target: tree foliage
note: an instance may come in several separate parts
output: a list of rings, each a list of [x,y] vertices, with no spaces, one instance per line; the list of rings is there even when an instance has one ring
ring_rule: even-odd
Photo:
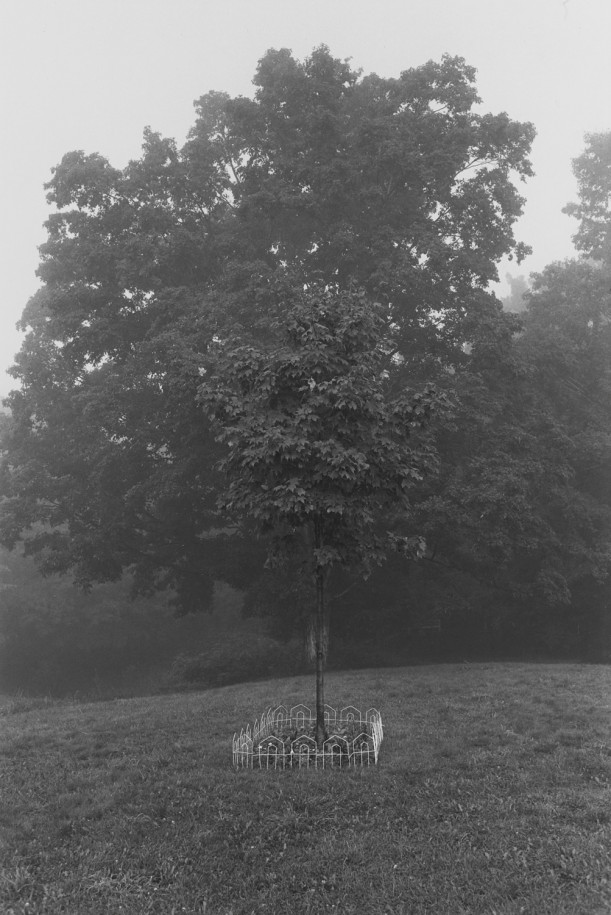
[[[284,50],[268,52],[258,65],[253,99],[210,92],[196,103],[196,122],[183,148],[147,128],[141,157],[119,171],[97,153],[69,152],[56,167],[46,190],[52,208],[39,270],[42,287],[23,311],[22,328],[28,332],[13,371],[21,387],[8,398],[14,421],[2,470],[1,542],[11,547],[22,537],[45,571],[72,571],[81,584],[116,579],[126,567],[133,571],[136,591],[173,587],[183,609],[206,605],[217,562],[227,568],[227,554],[216,535],[225,525],[216,508],[216,463],[221,453],[196,400],[200,368],[213,341],[237,331],[261,342],[295,290],[313,282],[346,288],[352,282],[381,304],[393,327],[395,383],[418,385],[467,370],[482,335],[506,334],[511,325],[488,287],[502,255],[521,257],[526,250],[512,235],[523,202],[513,182],[531,174],[528,153],[534,130],[506,116],[479,113],[474,71],[460,58],[445,57],[390,78],[363,76],[321,46],[303,63]]]
[[[611,222],[611,213],[601,205],[610,198],[611,180],[589,149],[578,162],[581,203],[567,209],[583,221],[576,240],[588,258],[553,264],[531,278],[532,290],[526,294],[519,332],[495,350],[492,362],[483,350],[472,353],[471,374],[463,373],[458,382],[458,421],[448,425],[439,440],[441,468],[438,486],[421,501],[421,521],[437,562],[492,586],[495,603],[503,593],[510,596],[518,618],[526,610],[531,616],[521,624],[534,633],[544,619],[550,633],[538,643],[547,648],[555,627],[555,644],[596,654],[603,647],[607,623],[611,561],[610,443],[611,439],[610,385],[611,379],[611,260],[601,241]],[[606,147],[602,137],[593,144],[598,151]]]
[[[282,547],[300,527],[311,527],[309,544],[316,526],[322,542],[312,555],[315,568],[335,563],[363,565],[367,571],[384,553],[384,536],[376,533],[375,523],[382,508],[401,519],[410,508],[409,490],[436,466],[433,444],[420,433],[440,398],[431,387],[421,392],[402,391],[389,400],[392,345],[379,304],[371,304],[363,292],[333,292],[323,288],[302,292],[290,309],[272,328],[274,343],[265,349],[223,341],[212,350],[206,362],[212,377],[200,386],[199,398],[219,429],[219,437],[229,448],[220,468],[230,480],[221,505],[229,516],[251,516],[263,532],[273,533],[272,556],[282,554]]]
[[[564,212],[580,220],[579,228],[573,239],[577,250],[596,260],[604,260],[608,265],[611,261],[611,220],[610,215],[611,171],[611,131],[586,135],[586,147],[582,155],[573,161],[573,170],[578,183],[579,202],[566,205]]]
[[[503,114],[482,113],[473,70],[463,59],[445,56],[390,78],[362,74],[321,46],[301,63],[285,50],[270,50],[257,66],[252,99],[211,92],[195,102],[195,123],[183,147],[147,128],[140,157],[118,170],[98,153],[67,152],[46,188],[51,208],[39,271],[42,286],[22,313],[26,338],[13,370],[20,387],[9,396],[11,416],[2,420],[0,542],[11,547],[22,541],[45,573],[71,573],[81,585],[120,580],[128,569],[137,594],[169,588],[183,611],[208,606],[215,578],[267,595],[286,613],[285,586],[254,583],[267,550],[290,549],[321,518],[313,569],[371,564],[370,585],[356,589],[348,571],[334,572],[324,583],[339,622],[360,603],[361,624],[371,627],[371,604],[385,601],[388,628],[401,629],[399,618],[481,619],[496,615],[499,645],[511,626],[526,632],[563,625],[565,644],[575,644],[585,630],[594,645],[608,605],[610,547],[609,418],[611,181],[609,133],[588,135],[584,154],[574,162],[580,199],[565,209],[579,221],[575,242],[584,259],[549,266],[525,288],[518,276],[519,315],[505,310],[489,288],[502,256],[520,260],[527,250],[512,231],[523,207],[518,185],[532,173],[528,157],[534,129]],[[381,580],[374,566],[389,544],[387,529],[400,544],[428,543],[423,563],[389,563]],[[452,403],[424,432],[417,425],[441,393]],[[278,537],[257,542],[236,517],[245,513]],[[373,523],[385,504],[388,526]],[[233,482],[219,507],[227,473]]]
[[[282,318],[271,326],[278,338],[264,350],[248,345],[237,346],[220,343],[208,361],[213,377],[200,386],[199,398],[219,429],[219,439],[229,447],[221,466],[229,481],[220,503],[223,511],[253,520],[260,530],[271,534],[270,559],[275,560],[295,547],[309,567],[317,592],[312,612],[317,672],[317,741],[324,740],[325,582],[333,565],[354,566],[366,573],[394,547],[409,555],[424,553],[424,540],[406,538],[391,527],[403,524],[410,511],[409,493],[436,464],[433,448],[420,434],[440,398],[432,388],[417,394],[404,391],[389,399],[393,345],[379,304],[371,304],[364,293],[351,290],[341,293],[322,288],[305,290]]]

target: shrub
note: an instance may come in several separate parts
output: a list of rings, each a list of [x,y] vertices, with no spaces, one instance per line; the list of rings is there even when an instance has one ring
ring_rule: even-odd
[[[247,631],[231,635],[226,633],[208,643],[204,651],[194,654],[182,653],[175,658],[166,680],[166,688],[172,690],[209,687],[295,674],[304,672],[305,667],[300,646],[295,642],[283,644],[270,637],[259,634],[255,635]]]

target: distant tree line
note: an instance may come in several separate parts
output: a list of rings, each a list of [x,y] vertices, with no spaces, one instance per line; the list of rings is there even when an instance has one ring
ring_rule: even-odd
[[[9,396],[2,426],[0,541],[8,550],[21,544],[44,575],[68,574],[81,587],[124,581],[142,598],[166,591],[179,614],[207,610],[219,580],[244,591],[246,613],[265,616],[277,637],[288,639],[305,628],[315,578],[290,549],[276,568],[262,567],[272,541],[227,496],[227,459],[239,436],[218,436],[219,413],[210,398],[220,351],[276,359],[283,328],[302,300],[352,303],[378,317],[380,398],[436,404],[414,441],[414,474],[391,509],[370,516],[372,535],[389,538],[398,547],[382,567],[352,568],[348,553],[325,578],[335,650],[347,663],[423,656],[538,655],[608,658],[611,652],[610,589],[611,543],[611,133],[588,136],[584,154],[575,163],[580,199],[566,210],[578,220],[577,259],[551,265],[526,284],[513,283],[509,309],[490,291],[501,257],[522,259],[528,251],[512,231],[525,203],[515,184],[533,174],[528,157],[535,129],[501,114],[480,114],[474,71],[460,58],[444,57],[391,78],[363,75],[322,47],[301,63],[286,50],[269,51],[258,64],[253,99],[211,92],[196,102],[196,121],[183,148],[147,128],[141,157],[119,171],[98,154],[65,154],[46,188],[52,208],[38,274],[43,284],[24,309],[21,325],[26,335],[12,372],[20,385]],[[326,486],[341,484],[347,501],[360,459],[356,449]],[[371,415],[371,400],[355,398],[346,409]],[[270,459],[287,469],[278,449]]]

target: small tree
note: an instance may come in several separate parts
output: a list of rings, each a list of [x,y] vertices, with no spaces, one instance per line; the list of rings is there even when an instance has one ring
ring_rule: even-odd
[[[229,341],[218,343],[205,368],[210,377],[200,387],[199,398],[217,426],[219,439],[228,447],[222,466],[229,481],[220,506],[231,514],[253,519],[261,533],[271,533],[268,563],[281,561],[290,547],[297,547],[308,561],[317,593],[312,615],[316,666],[316,738],[319,748],[325,738],[324,707],[324,665],[326,650],[325,584],[332,566],[357,566],[365,575],[373,564],[381,562],[389,549],[398,549],[413,557],[425,549],[422,538],[403,537],[390,528],[410,510],[409,491],[435,464],[435,454],[423,430],[440,397],[431,386],[422,392],[391,396],[392,347],[381,306],[369,302],[363,292],[310,289],[299,294],[287,313],[273,325],[272,343],[264,349]]]

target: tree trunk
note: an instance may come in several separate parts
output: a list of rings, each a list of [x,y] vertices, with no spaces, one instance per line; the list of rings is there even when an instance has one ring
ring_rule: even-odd
[[[317,747],[320,751],[327,736],[325,727],[324,712],[325,699],[324,694],[324,672],[325,650],[324,572],[320,566],[316,571],[316,592],[317,600],[315,624],[316,679],[316,728],[315,732]]]

